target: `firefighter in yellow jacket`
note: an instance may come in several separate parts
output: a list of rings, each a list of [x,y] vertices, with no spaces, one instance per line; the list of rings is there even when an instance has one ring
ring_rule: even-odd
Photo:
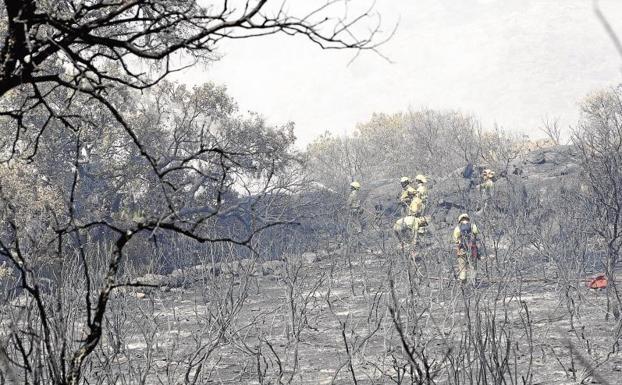
[[[393,226],[393,230],[395,235],[401,243],[409,243],[416,244],[418,238],[425,235],[427,227],[429,223],[429,218],[427,217],[406,216],[397,220]]]
[[[350,182],[350,192],[347,203],[351,213],[359,214],[362,210],[362,206],[361,201],[359,196],[359,192],[361,187],[360,183],[356,181]]]
[[[409,208],[413,200],[417,193],[416,189],[412,187],[410,178],[405,176],[400,179],[400,183],[402,188],[402,191],[399,198],[399,202],[401,206],[403,215],[409,215]]]
[[[482,182],[479,186],[482,196],[486,199],[492,197],[494,189],[494,184],[495,172],[490,169],[484,169],[482,173]]]
[[[425,205],[428,196],[426,184],[427,182],[427,177],[421,174],[420,174],[415,177],[415,181],[417,182],[417,186],[416,190],[417,192],[417,196],[421,198],[424,202]]]
[[[415,181],[417,182],[417,187],[415,190],[415,195],[411,202],[409,206],[409,210],[408,214],[414,216],[419,217],[424,215],[425,208],[427,201],[428,194],[427,193],[427,189],[425,185],[427,182],[427,178],[423,175],[420,174],[415,177]]]
[[[470,279],[474,281],[476,276],[476,268],[478,256],[477,242],[477,238],[479,234],[479,230],[475,224],[470,222],[470,218],[467,213],[459,215],[458,223],[453,232],[453,240],[456,246],[458,265],[458,278],[463,283]]]
[[[414,265],[416,266],[416,251],[415,247],[421,242],[426,233],[426,231],[430,218],[424,217],[406,216],[396,221],[393,227],[393,230],[396,237],[400,242],[403,252],[405,247],[408,247]]]
[[[363,210],[362,203],[360,198],[359,193],[361,186],[358,181],[354,181],[350,183],[350,193],[348,197],[347,203],[349,210],[350,217],[349,219],[350,229],[351,233],[358,233],[362,232],[363,226]]]

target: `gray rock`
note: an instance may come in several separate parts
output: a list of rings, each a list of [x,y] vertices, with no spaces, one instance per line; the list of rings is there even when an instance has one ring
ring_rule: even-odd
[[[236,276],[238,275],[236,269],[234,268],[233,267],[231,263],[223,262],[219,262],[215,264],[208,270],[208,274],[212,274],[217,276],[221,274],[230,275],[232,274]]]
[[[190,277],[187,277],[183,275],[172,275],[172,274],[168,276],[167,282],[167,286],[174,288],[175,287],[187,287],[194,280]]]
[[[267,261],[261,264],[261,267],[262,275],[266,276],[269,275],[282,275],[285,270],[285,262],[277,260],[273,260],[271,261]]]
[[[137,278],[136,281],[142,284],[153,286],[161,286],[166,284],[168,280],[168,277],[163,275],[157,274],[146,274],[141,277]]]
[[[223,274],[236,276],[243,275],[256,275],[256,265],[254,260],[245,259],[243,260],[228,262],[222,262],[216,265],[213,270],[219,268]]]
[[[169,275],[171,277],[183,277],[186,275],[183,268],[182,270],[180,267],[180,269],[176,269],[172,271]]]
[[[320,258],[318,254],[313,252],[306,252],[301,255],[304,262],[308,264],[312,264],[320,261]]]
[[[12,300],[11,301],[11,305],[15,307],[26,307],[30,302],[30,298],[25,294],[20,294],[20,295]]]
[[[238,268],[240,272],[243,272],[247,274],[254,275],[257,273],[257,264],[255,260],[253,259],[243,259],[239,261],[238,262]]]
[[[546,161],[546,157],[544,153],[540,151],[537,151],[529,156],[526,160],[528,163],[533,164],[544,164]]]

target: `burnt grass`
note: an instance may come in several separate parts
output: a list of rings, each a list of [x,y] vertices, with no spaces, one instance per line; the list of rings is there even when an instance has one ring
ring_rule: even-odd
[[[622,383],[622,356],[619,351],[620,323],[607,315],[606,292],[587,289],[584,276],[559,277],[546,266],[520,266],[516,262],[498,261],[495,256],[484,256],[479,262],[477,282],[461,284],[454,279],[454,259],[450,248],[421,250],[414,264],[409,251],[402,252],[394,243],[383,249],[344,247],[328,252],[289,256],[280,261],[235,261],[218,267],[200,266],[184,270],[186,274],[199,274],[190,283],[177,288],[133,289],[118,293],[108,315],[106,337],[90,362],[87,378],[99,378],[98,383],[114,382],[159,384],[198,383],[236,384],[240,383],[353,384],[437,383],[442,384],[531,384]]]

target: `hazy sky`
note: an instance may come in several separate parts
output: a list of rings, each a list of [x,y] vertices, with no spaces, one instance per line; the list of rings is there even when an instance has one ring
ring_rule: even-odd
[[[389,63],[374,53],[364,53],[348,66],[353,52],[325,51],[302,39],[283,36],[225,42],[220,48],[223,59],[206,68],[196,68],[185,75],[188,82],[212,81],[225,84],[242,109],[256,111],[267,117],[271,123],[295,122],[297,136],[302,146],[326,130],[341,134],[351,131],[357,123],[367,121],[373,112],[395,112],[424,107],[459,110],[477,115],[488,128],[497,123],[507,129],[535,136],[543,116],[558,117],[564,126],[574,123],[578,116],[578,103],[589,91],[622,83],[622,60],[594,14],[590,0],[377,0],[377,9],[382,15],[387,30],[400,21],[396,35],[380,50],[394,62]],[[622,0],[602,0],[598,3],[618,34],[622,35]]]

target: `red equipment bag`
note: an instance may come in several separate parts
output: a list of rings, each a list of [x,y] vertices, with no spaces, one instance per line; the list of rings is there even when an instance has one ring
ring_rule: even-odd
[[[474,241],[471,245],[471,258],[474,259],[479,259],[478,248],[476,243]]]
[[[608,281],[604,274],[600,274],[588,281],[587,286],[588,288],[593,289],[603,289],[607,287]]]
[[[469,257],[472,259],[479,259],[478,248],[477,244],[473,241],[470,245],[470,252]],[[458,245],[457,248],[458,255],[466,255],[467,253],[466,249],[461,245]]]

